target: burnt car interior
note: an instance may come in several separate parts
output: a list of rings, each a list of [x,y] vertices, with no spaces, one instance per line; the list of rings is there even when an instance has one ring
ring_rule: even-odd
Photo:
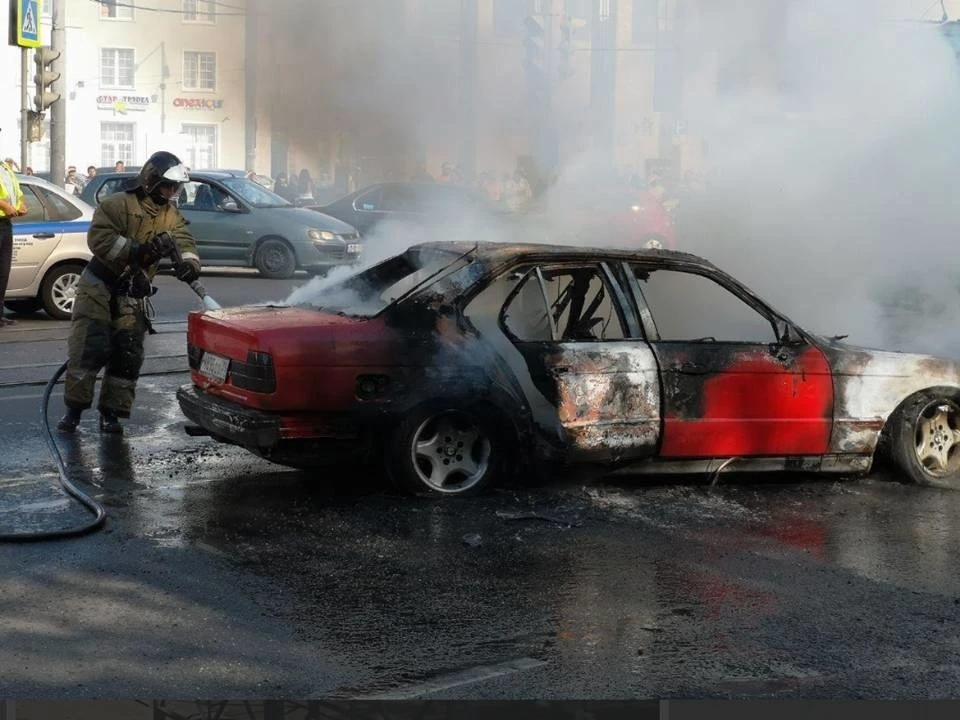
[[[507,298],[501,313],[502,326],[509,336],[521,342],[563,342],[621,340],[627,336],[619,309],[612,299],[612,295],[599,265],[573,267],[535,267],[527,271],[520,283]]]

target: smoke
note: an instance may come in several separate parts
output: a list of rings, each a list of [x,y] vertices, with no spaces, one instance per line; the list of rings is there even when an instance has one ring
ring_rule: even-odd
[[[693,114],[701,120],[709,149],[709,184],[687,211],[682,244],[722,265],[808,329],[826,334],[849,333],[851,342],[960,356],[960,339],[951,312],[958,300],[958,276],[952,259],[958,226],[952,207],[960,174],[960,151],[950,135],[960,108],[960,79],[955,58],[934,25],[898,21],[899,4],[854,0],[804,0],[789,4],[780,70],[789,92],[745,88],[733,94],[693,98]],[[735,25],[710,29],[745,48],[757,40]]]
[[[704,137],[706,180],[701,189],[681,195],[678,211],[679,248],[699,253],[740,279],[805,328],[826,335],[846,333],[852,343],[960,356],[960,336],[951,322],[960,284],[953,261],[957,225],[952,208],[960,173],[960,150],[951,135],[960,114],[960,74],[952,51],[933,24],[904,21],[921,15],[924,8],[905,0],[793,0],[788,3],[740,2],[754,13],[731,12],[728,3],[696,2],[699,22],[685,30],[683,114],[693,135]],[[371,0],[362,13],[351,3],[324,3],[328,27],[337,27],[317,49],[318,87],[323,87],[322,105],[336,110],[327,127],[316,112],[289,112],[288,129],[293,135],[316,138],[332,127],[353,127],[354,153],[373,155],[387,145],[406,148],[432,144],[455,148],[464,97],[448,45],[452,36],[431,28],[406,27],[392,0]],[[416,242],[451,239],[568,242],[609,246],[625,242],[591,223],[590,209],[624,191],[622,159],[591,151],[566,157],[554,184],[524,224],[434,222],[429,225],[383,224],[365,240],[365,266],[396,253]],[[484,124],[502,129],[503,146],[513,148],[524,111],[507,103],[499,111],[475,96]],[[297,290],[287,301],[304,302],[349,272],[338,270]],[[449,3],[446,24],[455,29],[458,3]],[[634,120],[617,116],[622,126]]]

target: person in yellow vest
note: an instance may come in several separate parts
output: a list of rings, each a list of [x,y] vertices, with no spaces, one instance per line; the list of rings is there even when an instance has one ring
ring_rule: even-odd
[[[179,256],[179,264],[174,269],[175,277],[188,283],[199,278],[201,267],[195,240],[187,228],[187,222],[171,200],[189,180],[187,170],[178,158],[169,152],[161,151],[153,154],[141,168],[135,185],[107,197],[94,212],[87,239],[94,256],[84,270],[77,287],[68,342],[68,361],[65,379],[64,399],[67,411],[58,424],[60,432],[73,433],[79,424],[82,411],[92,406],[98,371],[105,368],[99,396],[100,432],[122,435],[120,419],[129,417],[144,356],[144,337],[148,330],[147,301],[155,291],[151,283],[162,257]]]
[[[13,239],[12,218],[26,215],[28,210],[14,170],[5,160],[0,165],[0,328],[11,325],[16,322],[3,316],[4,308],[4,300],[11,269],[13,245]]]

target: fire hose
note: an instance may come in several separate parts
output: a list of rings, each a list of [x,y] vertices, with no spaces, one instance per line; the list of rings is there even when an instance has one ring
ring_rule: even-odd
[[[102,527],[106,519],[106,511],[102,505],[80,490],[69,480],[66,465],[56,443],[49,424],[48,411],[49,399],[53,389],[68,367],[65,361],[57,370],[46,385],[41,404],[41,414],[40,421],[44,439],[58,467],[59,482],[63,490],[92,513],[93,517],[86,523],[75,527],[63,529],[14,533],[0,533],[0,542],[33,542],[78,537],[92,532]],[[220,305],[208,294],[198,279],[187,284],[202,301],[206,309],[219,309]]]

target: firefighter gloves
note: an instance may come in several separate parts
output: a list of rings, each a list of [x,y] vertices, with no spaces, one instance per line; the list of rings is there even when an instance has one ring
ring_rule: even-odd
[[[201,269],[199,263],[191,259],[188,259],[181,262],[174,270],[176,278],[186,283],[191,283],[199,278]]]
[[[168,257],[176,252],[176,245],[173,236],[167,232],[161,232],[153,236],[148,242],[140,244],[136,251],[136,260],[138,265],[143,268],[149,267],[159,261],[161,258]]]

